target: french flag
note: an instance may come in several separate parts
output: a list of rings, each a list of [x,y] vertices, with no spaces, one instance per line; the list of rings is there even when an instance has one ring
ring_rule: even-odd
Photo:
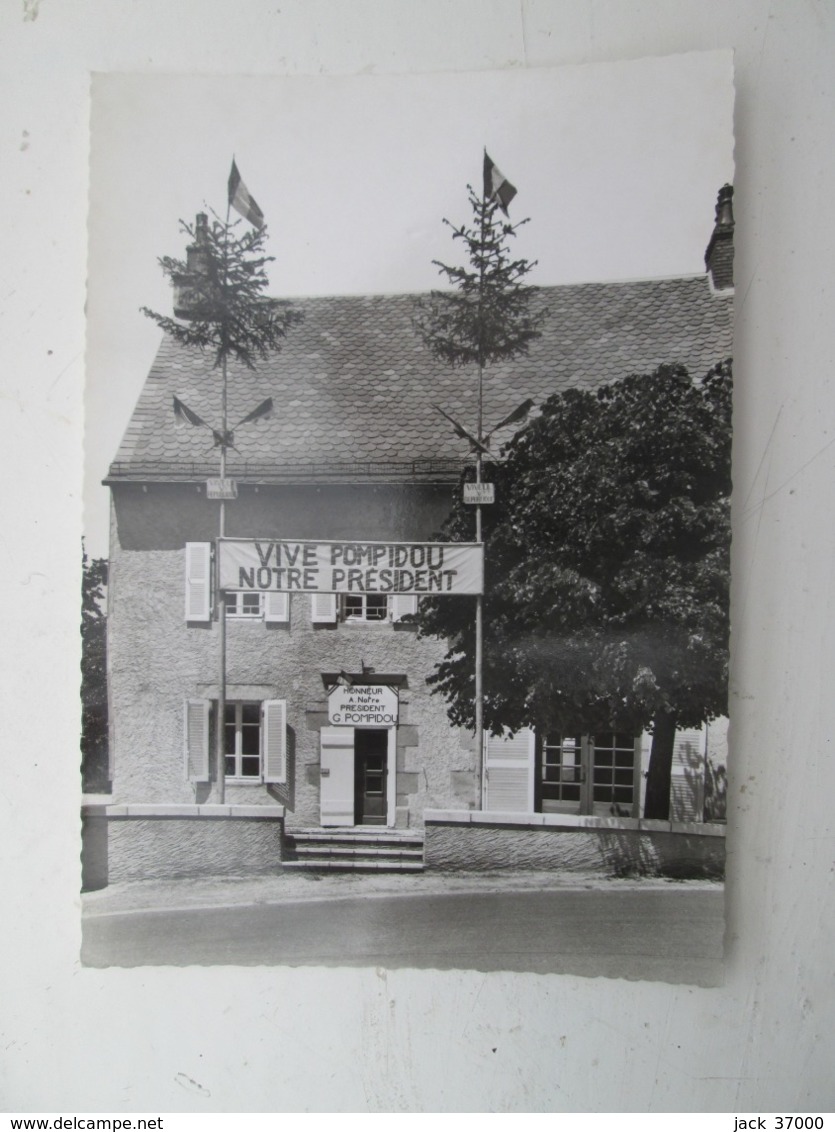
[[[228,204],[258,229],[264,226],[264,214],[256,202],[252,197],[243,181],[233,158],[228,184]]]
[[[484,199],[488,201],[496,199],[505,215],[509,215],[508,206],[517,193],[516,189],[501,172],[484,149]]]

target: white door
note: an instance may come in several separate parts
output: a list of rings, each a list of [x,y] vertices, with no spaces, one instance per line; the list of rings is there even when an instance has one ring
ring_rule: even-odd
[[[320,734],[320,820],[322,826],[353,826],[355,821],[354,810],[354,727],[322,727]]]
[[[496,812],[534,812],[534,765],[535,753],[534,734],[531,729],[524,728],[512,736],[485,735],[484,768],[484,809]]]

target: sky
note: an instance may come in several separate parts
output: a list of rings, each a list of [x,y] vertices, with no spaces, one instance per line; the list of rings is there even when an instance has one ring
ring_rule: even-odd
[[[107,556],[109,491],[102,486],[160,341],[160,330],[139,312],[142,305],[169,314],[172,297],[156,257],[182,256],[187,242],[178,224],[205,209],[225,214],[227,178],[233,156],[269,227],[270,293],[280,296],[417,292],[444,285],[432,260],[459,261],[443,218],[459,223],[469,219],[466,185],[480,186],[483,147],[519,191],[510,208],[513,221],[530,217],[514,244],[519,254],[538,262],[528,281],[540,285],[702,274],[718,187],[733,180],[733,82],[730,50],[573,67],[418,75],[270,78],[95,74],[92,87],[85,428],[85,539],[90,555]]]

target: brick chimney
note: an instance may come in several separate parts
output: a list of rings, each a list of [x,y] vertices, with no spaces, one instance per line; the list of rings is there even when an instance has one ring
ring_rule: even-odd
[[[733,237],[735,223],[733,213],[733,185],[726,184],[719,190],[715,213],[715,226],[705,254],[706,268],[714,288],[719,291],[733,289],[733,260],[734,256]]]
[[[207,249],[208,241],[208,216],[204,213],[198,213],[195,220],[194,233],[194,242],[187,247],[186,252],[187,273],[173,277],[174,291],[174,317],[186,320],[198,317],[199,313],[192,288],[194,284],[195,277],[207,274],[209,261]]]

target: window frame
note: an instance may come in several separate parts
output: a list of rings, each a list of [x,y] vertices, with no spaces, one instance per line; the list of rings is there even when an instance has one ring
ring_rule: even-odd
[[[230,754],[227,749],[226,730],[229,725],[225,718],[222,724],[224,736],[224,778],[226,783],[242,785],[261,785],[264,779],[263,730],[264,732],[263,705],[262,701],[242,700],[226,701],[225,707],[227,715],[232,708],[234,712],[233,724],[235,728],[234,751]],[[255,707],[257,711],[258,745],[258,775],[243,774],[243,759],[257,757],[250,752],[243,752],[243,727],[254,727],[253,720],[243,721],[243,709]],[[226,771],[229,758],[235,759],[233,774]]]
[[[392,605],[390,594],[363,593],[338,594],[339,600],[338,607],[339,621],[346,625],[385,625],[391,623]],[[385,603],[381,616],[368,617],[368,601],[370,599],[382,599]],[[361,604],[361,614],[347,614],[348,600],[353,601],[359,600]]]
[[[263,620],[265,611],[265,594],[261,591],[230,591],[226,592],[224,601],[225,615],[228,620],[245,621]],[[250,598],[254,596],[258,598],[258,608],[256,612],[245,612],[242,607],[244,598]],[[236,607],[234,611],[230,609],[230,599],[234,600]]]

